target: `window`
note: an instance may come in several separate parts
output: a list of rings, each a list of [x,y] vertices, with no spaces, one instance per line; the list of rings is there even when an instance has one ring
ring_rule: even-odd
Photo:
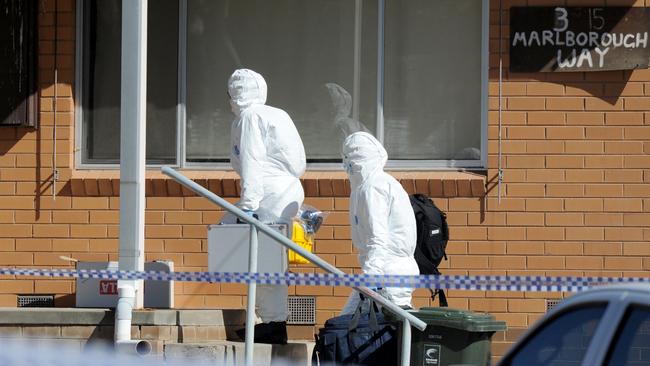
[[[37,116],[37,70],[36,55],[37,33],[37,8],[38,2],[34,0],[18,1],[0,0],[0,126],[11,125],[36,126]]]
[[[91,164],[104,163],[119,163],[120,143],[120,103],[121,39],[121,2],[112,0],[92,0],[77,3],[83,6],[83,31],[81,37],[83,55],[81,82],[83,112],[81,117],[82,121],[81,151],[83,163]],[[148,40],[147,91],[147,119],[146,154],[148,163],[176,163],[177,75],[178,4],[176,0],[157,0],[148,6],[148,32],[150,36]]]
[[[603,305],[596,305],[569,310],[543,325],[544,326],[526,340],[522,344],[508,360],[504,360],[501,364],[511,366],[567,366],[580,365],[586,353],[592,338],[607,306]]]
[[[633,307],[627,311],[623,319],[623,322],[614,339],[615,343],[608,356],[608,361],[604,364],[614,366],[637,365],[650,365],[650,308]]]
[[[149,164],[175,164],[181,166],[213,166],[229,161],[229,127],[233,119],[226,93],[227,80],[234,69],[244,67],[256,70],[266,78],[269,89],[267,103],[285,109],[293,119],[302,137],[310,163],[339,163],[342,140],[349,131],[363,129],[375,134],[386,146],[392,167],[484,167],[486,162],[487,124],[487,0],[415,0],[407,2],[396,0],[241,0],[237,1],[165,0],[149,3],[147,157]],[[120,3],[112,0],[80,1],[82,64],[80,72],[82,99],[80,156],[82,165],[113,164],[119,160],[119,95]]]

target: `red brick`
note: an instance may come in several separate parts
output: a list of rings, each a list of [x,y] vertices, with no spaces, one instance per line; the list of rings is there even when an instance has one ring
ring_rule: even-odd
[[[624,167],[627,168],[646,168],[650,167],[650,156],[626,156],[624,159]]]
[[[455,268],[475,269],[482,268],[488,268],[488,258],[485,256],[461,255],[457,255],[448,259],[451,267]]]
[[[623,168],[623,157],[619,156],[585,156],[585,168]]]
[[[604,210],[612,212],[643,212],[643,206],[641,201],[637,199],[629,198],[620,198],[612,199],[604,198]]]
[[[566,267],[573,269],[581,269],[598,270],[604,268],[604,261],[602,257],[573,256],[566,256]]]
[[[560,169],[528,169],[526,173],[526,177],[528,182],[538,182],[542,183],[549,182],[561,182],[565,180],[565,171]]]
[[[23,265],[30,265],[34,264],[33,259],[33,254],[28,252],[3,252],[0,256],[0,265],[18,266]]]
[[[549,139],[565,140],[574,139],[583,139],[585,135],[584,127],[563,126],[561,127],[553,126],[555,127],[546,127],[546,138]]]
[[[645,126],[641,127],[624,127],[624,138],[627,140],[650,140],[650,126]],[[646,124],[648,124],[647,121],[646,119]]]
[[[565,150],[567,154],[600,154],[604,152],[604,146],[603,142],[599,141],[565,141]]]
[[[544,213],[507,213],[507,226],[544,226]]]
[[[579,240],[590,241],[596,241],[604,239],[604,229],[599,227],[566,227],[566,239],[575,241]]]
[[[618,242],[589,242],[584,244],[584,255],[592,255],[601,257],[607,255],[622,255],[622,243]]]
[[[643,125],[644,118],[643,113],[631,112],[609,112],[605,114],[606,121],[606,125],[614,126],[615,125]]]
[[[605,181],[613,183],[615,182],[626,183],[639,183],[643,182],[643,171],[639,170],[634,170],[618,169],[616,170],[605,170]]]
[[[605,114],[596,112],[568,112],[567,115],[567,125],[603,125],[605,120]]]
[[[506,251],[508,256],[503,258],[509,258],[515,255],[523,255],[544,254],[544,243],[540,242],[536,242],[524,241],[522,242],[510,241],[506,243]]]
[[[586,184],[585,187],[585,196],[590,197],[623,197],[623,184]]]
[[[501,255],[506,254],[506,246],[505,242],[483,241],[473,241],[469,246],[467,251],[469,254],[480,255],[482,254],[487,255]]]
[[[526,240],[526,228],[504,227],[488,227],[488,240]]]
[[[622,214],[602,213],[585,213],[585,226],[620,226],[623,222],[623,218]]]
[[[546,105],[547,110],[571,111],[581,111],[585,109],[585,103],[584,98],[563,97],[559,98],[547,98]]]
[[[606,140],[619,140],[623,138],[623,134],[624,130],[622,127],[586,127],[585,132],[587,139]]]
[[[507,109],[512,110],[522,110],[526,111],[535,110],[544,110],[545,106],[545,99],[537,97],[510,97],[506,99]]]
[[[599,169],[568,169],[566,172],[566,182],[593,183],[601,183],[604,179],[604,174],[603,170]]]
[[[642,258],[630,257],[605,257],[605,269],[633,270],[643,270],[643,265]]]
[[[644,233],[642,228],[626,227],[606,227],[605,230],[605,240],[610,241],[640,241],[644,240]]]
[[[644,97],[629,97],[624,99],[625,109],[631,111],[637,110],[638,111],[646,111],[650,109],[650,98]]]
[[[525,201],[526,211],[562,211],[564,204],[562,199],[548,198],[541,199],[528,199]]]
[[[531,256],[527,258],[528,269],[561,269],[565,268],[565,261],[564,257],[548,256]]]
[[[544,163],[544,156],[506,156],[506,166],[510,168],[544,168],[545,164]]]
[[[628,256],[646,256],[646,257],[650,255],[650,249],[647,242],[630,242],[628,243],[623,243],[623,255]]]
[[[515,139],[513,140],[521,139],[529,140],[539,139],[545,139],[545,128],[541,127],[521,126],[510,126],[512,127],[507,127],[506,131],[507,131],[506,135],[508,139]]]
[[[639,141],[609,141],[605,143],[605,154],[644,154],[644,149],[643,142]]]
[[[506,185],[506,191],[507,196],[512,197],[543,197],[545,192],[544,185],[542,184],[521,184],[511,183]]]
[[[526,257],[520,256],[509,255],[507,256],[493,256],[489,257],[489,269],[526,269]]]
[[[72,197],[72,209],[109,209],[109,202],[108,198],[102,197]]]
[[[584,185],[580,184],[563,184],[546,184],[546,195],[549,197],[580,197],[584,196]]]
[[[586,110],[595,111],[623,110],[623,100],[618,98],[585,98],[585,106]]]
[[[563,227],[568,226],[582,226],[584,223],[584,217],[582,213],[545,213],[545,222],[547,226],[559,226]]]
[[[553,240],[563,240],[565,237],[564,232],[564,228],[548,227],[527,227],[526,230],[526,240],[548,241]]]
[[[560,84],[551,83],[535,81],[536,82],[530,82],[526,84],[526,95],[540,95],[544,96],[553,95],[564,95],[564,86]]]

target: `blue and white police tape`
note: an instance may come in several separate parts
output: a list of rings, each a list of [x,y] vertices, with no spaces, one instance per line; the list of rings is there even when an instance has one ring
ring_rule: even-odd
[[[557,277],[543,276],[475,276],[453,275],[383,275],[311,273],[248,273],[226,272],[162,272],[54,269],[0,268],[0,275],[31,276],[39,277],[126,280],[147,280],[193,282],[236,283],[280,284],[293,285],[324,286],[368,287],[372,288],[383,287],[397,287],[492,291],[543,291],[553,292],[558,291],[575,292],[602,285],[629,283],[650,283],[650,278],[632,277],[584,277],[562,276]]]

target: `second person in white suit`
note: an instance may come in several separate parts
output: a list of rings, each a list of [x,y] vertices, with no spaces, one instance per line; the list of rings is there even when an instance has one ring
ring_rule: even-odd
[[[363,273],[368,274],[419,275],[419,269],[414,257],[417,235],[417,231],[414,213],[408,195],[399,182],[383,170],[387,160],[387,152],[379,141],[367,132],[356,132],[345,138],[342,151],[344,167],[349,176],[351,187],[349,214],[353,245],[357,248],[359,261]],[[411,302],[412,289],[390,287],[379,290],[382,295],[397,305],[405,308],[412,307]],[[353,290],[341,314],[352,313],[357,308],[360,298],[357,292]]]

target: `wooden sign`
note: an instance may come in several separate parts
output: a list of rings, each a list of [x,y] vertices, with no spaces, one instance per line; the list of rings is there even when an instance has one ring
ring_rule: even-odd
[[[650,8],[636,7],[512,7],[510,11],[510,72],[553,72],[621,70],[647,68],[650,60]]]

